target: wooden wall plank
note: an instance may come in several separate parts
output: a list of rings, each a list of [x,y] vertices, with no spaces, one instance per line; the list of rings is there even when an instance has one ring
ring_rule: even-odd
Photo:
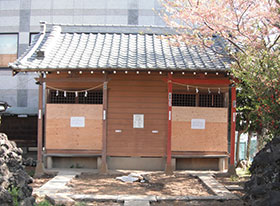
[[[205,119],[207,123],[208,122],[218,122],[227,123],[228,119],[228,109],[226,108],[221,108],[201,107],[182,107],[174,106],[173,108],[172,106],[173,112],[173,113],[172,117],[173,121],[191,121],[191,119]]]
[[[98,150],[102,150],[102,105],[94,105],[72,104],[47,104],[46,115],[46,149],[79,149]],[[81,116],[85,117],[85,127],[70,127],[70,118],[74,116]]]
[[[172,134],[172,151],[212,151],[227,152],[227,142],[228,124],[228,120],[227,118],[228,112],[227,108],[214,108],[192,107],[173,107]],[[205,129],[191,129],[191,119],[205,119]]]
[[[10,62],[14,62],[17,58],[17,54],[0,54],[0,67],[8,67],[8,65]]]
[[[191,122],[180,122],[174,121],[172,131],[172,151],[212,151],[227,152],[227,123],[207,123],[206,121],[206,126],[205,130],[191,129]]]
[[[167,98],[166,100],[167,90],[166,83],[163,81],[161,76],[135,75],[130,77],[123,75],[112,75],[109,83],[108,114],[108,142],[107,147],[108,155],[115,156],[165,156],[166,149],[167,121]],[[139,129],[133,128],[133,114],[144,114],[144,129]],[[154,134],[151,132],[156,129],[158,133]],[[121,130],[121,133],[117,133],[116,130]]]

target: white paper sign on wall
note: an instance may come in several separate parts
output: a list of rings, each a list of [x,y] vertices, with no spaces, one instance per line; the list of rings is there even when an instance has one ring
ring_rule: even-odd
[[[71,117],[70,122],[70,126],[73,127],[85,127],[85,117]]]
[[[205,129],[205,119],[192,119],[191,122],[191,129]]]
[[[134,114],[133,117],[133,128],[144,128],[144,114]]]

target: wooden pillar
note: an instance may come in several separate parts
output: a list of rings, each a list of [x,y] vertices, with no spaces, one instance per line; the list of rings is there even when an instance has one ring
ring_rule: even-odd
[[[43,88],[42,73],[39,79],[39,84],[38,107],[38,115],[37,134],[37,163],[35,172],[35,176],[38,177],[42,176],[44,174],[42,157],[43,141]]]
[[[108,97],[107,99],[108,93],[108,83],[106,80],[103,84],[103,118],[103,125],[102,142],[102,161],[100,171],[100,173],[107,173],[107,117],[108,101],[107,103]]]
[[[168,75],[168,125],[167,142],[167,151],[166,166],[165,173],[167,174],[171,174],[173,173],[172,169],[171,156],[171,143],[172,125],[172,77],[170,73]]]
[[[235,153],[235,138],[236,120],[236,87],[234,86],[232,86],[231,91],[231,141],[230,158],[230,167],[233,167],[234,169],[235,159],[234,157]]]

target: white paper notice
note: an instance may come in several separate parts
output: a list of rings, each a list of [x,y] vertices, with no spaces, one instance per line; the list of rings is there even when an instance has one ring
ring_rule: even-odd
[[[71,127],[85,127],[85,117],[71,117],[70,124]]]
[[[134,114],[133,117],[133,128],[144,128],[144,114]]]
[[[205,129],[205,119],[192,119],[191,122],[191,129]]]

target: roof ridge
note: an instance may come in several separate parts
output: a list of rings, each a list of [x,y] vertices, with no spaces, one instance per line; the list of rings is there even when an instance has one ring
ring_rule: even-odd
[[[88,26],[105,27],[121,27],[138,28],[143,28],[141,27],[150,28],[164,28],[175,29],[177,28],[173,28],[168,26],[152,25],[134,25],[118,24],[73,24],[57,23],[46,23],[47,26]]]
[[[48,38],[42,48],[40,48],[39,52],[44,52],[44,56],[47,56],[48,54],[51,50],[56,44],[57,38],[58,40],[60,33],[61,35],[61,27],[59,26],[54,26],[53,25],[52,30],[49,35]]]
[[[64,33],[119,33],[140,34],[155,34],[153,33],[160,34],[170,34],[168,35],[174,34],[178,34],[177,29],[172,27],[164,26],[142,25],[131,25],[115,24],[111,25],[107,24],[66,24],[54,23],[50,24],[46,23],[47,31],[47,32],[51,32],[52,28],[56,26],[62,27],[61,28],[61,32]]]
[[[30,47],[30,50],[23,54],[17,61],[13,63],[9,63],[9,67],[11,67],[18,63],[19,62],[21,63],[19,64],[24,64],[36,51],[39,47],[40,47],[41,43],[45,37],[46,35],[46,25],[43,21],[41,24],[40,22],[40,29],[41,27],[40,35],[39,39],[37,41],[32,47],[31,49]]]

